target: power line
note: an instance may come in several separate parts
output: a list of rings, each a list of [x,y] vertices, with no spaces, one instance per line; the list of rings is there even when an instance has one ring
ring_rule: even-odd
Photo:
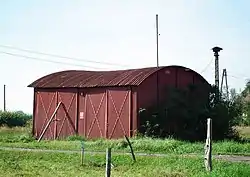
[[[228,75],[228,77],[229,77],[243,81],[244,80],[246,82],[250,79],[246,78],[245,78],[232,75]]]
[[[238,73],[237,73],[233,72],[240,77],[250,78],[249,76]]]
[[[0,45],[0,47],[5,48],[17,50],[26,52],[31,53],[42,55],[44,55],[58,58],[62,58],[76,61],[87,62],[99,64],[103,64],[108,65],[119,66],[126,67],[128,66],[124,65],[113,63],[104,62],[94,61],[78,58],[76,58],[65,56],[58,55],[54,54],[50,54],[42,52],[35,51],[26,49],[23,49],[18,47],[14,47],[10,46]]]
[[[213,57],[208,64],[206,66],[201,72],[201,74],[205,72],[211,64],[213,60]]]
[[[228,76],[239,79],[249,79],[250,77],[250,76],[245,75],[233,72],[230,72],[229,70],[229,75]],[[233,75],[233,73],[234,73],[234,74]]]
[[[29,59],[34,60],[48,62],[52,63],[61,64],[75,66],[86,67],[94,69],[107,69],[105,68],[101,68],[89,66],[83,65],[74,64],[65,62],[54,61],[50,60],[44,59],[33,57],[22,55],[12,53],[0,51],[0,53],[13,56],[18,57]]]
[[[242,79],[242,80],[246,78],[244,78],[232,75],[226,75],[232,78],[238,79]]]

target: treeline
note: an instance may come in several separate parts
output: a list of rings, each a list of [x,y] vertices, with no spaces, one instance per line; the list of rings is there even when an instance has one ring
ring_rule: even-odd
[[[21,111],[17,111],[13,112],[5,111],[5,112],[0,110],[0,126],[6,126],[10,127],[21,126],[25,126],[28,122],[28,121],[32,119],[32,115],[26,114],[25,113]]]

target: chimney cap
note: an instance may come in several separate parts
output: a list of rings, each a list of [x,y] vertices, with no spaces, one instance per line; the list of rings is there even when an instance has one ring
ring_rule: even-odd
[[[217,46],[212,48],[213,52],[216,52],[217,53],[221,51],[222,49],[223,51],[223,49]]]

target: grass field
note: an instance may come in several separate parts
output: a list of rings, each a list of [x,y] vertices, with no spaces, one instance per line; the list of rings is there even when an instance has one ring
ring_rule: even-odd
[[[1,161],[0,162],[0,169],[1,171],[0,176],[6,176],[10,177],[15,176],[44,176],[48,177],[57,176],[82,176],[86,177],[101,176],[105,176],[105,155],[87,155],[85,158],[84,165],[81,167],[80,154],[49,153],[41,152],[28,152],[6,151],[0,150]],[[112,162],[114,166],[111,171],[112,176],[119,177],[182,177],[186,176],[199,177],[210,176],[219,177],[235,177],[237,176],[246,177],[250,176],[250,165],[242,163],[232,163],[214,160],[213,163],[214,168],[211,174],[205,171],[202,158],[189,158],[173,156],[167,157],[137,157],[137,162],[133,163],[130,156],[122,155],[112,155]]]
[[[61,141],[44,141],[38,142],[31,137],[29,133],[31,128],[27,127],[9,128],[3,127],[0,130],[0,146],[11,147],[35,148],[46,149],[76,150],[80,150],[81,146],[80,142],[79,137],[72,137],[67,140]],[[202,142],[191,143],[172,139],[160,140],[162,139],[141,138],[137,139],[133,137],[131,140],[134,151],[138,152],[157,153],[185,154],[186,153],[197,153],[199,154],[204,153],[204,143]],[[250,154],[250,142],[246,143],[242,143],[231,141],[223,141],[219,142],[213,142],[213,154]],[[123,151],[129,152],[129,148],[127,142],[123,139],[115,140],[111,140],[97,139],[99,140],[84,141],[85,149],[88,151],[104,151],[108,147],[112,147],[116,151]]]
[[[135,177],[139,176],[148,177],[181,177],[188,176],[201,177],[206,176],[223,177],[250,176],[250,164],[242,163],[232,163],[219,160],[213,160],[213,169],[212,173],[205,172],[202,154],[204,153],[204,143],[200,142],[192,143],[170,139],[165,140],[145,138],[131,138],[133,148],[137,152],[160,153],[170,154],[166,157],[143,157],[137,156],[137,162],[133,163],[130,155],[112,155],[112,162],[114,166],[112,170],[112,176],[119,177]],[[80,154],[76,153],[40,152],[0,150],[0,176],[44,176],[48,177],[53,176],[84,176],[88,177],[97,176],[104,176],[105,172],[105,155],[91,155],[87,154],[83,166],[80,165]],[[38,149],[80,150],[81,145],[79,137],[71,137],[63,141],[41,141],[39,143],[30,136],[30,126],[25,127],[18,127],[14,128],[0,127],[0,147],[20,147]],[[124,151],[129,152],[129,147],[124,139],[116,140],[108,140],[100,139],[84,141],[86,151],[104,151],[108,147],[112,147],[112,151]],[[213,142],[213,154],[250,154],[250,143],[240,143],[231,141]],[[186,153],[196,153],[201,155],[194,157],[179,156]],[[248,137],[248,130],[241,128],[242,136]]]

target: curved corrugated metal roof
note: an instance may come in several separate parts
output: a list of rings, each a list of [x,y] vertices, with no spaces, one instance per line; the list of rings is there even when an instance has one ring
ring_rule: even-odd
[[[164,66],[162,67],[155,67],[135,69],[124,70],[110,71],[93,71],[73,70],[69,70],[53,73],[43,77],[31,83],[28,87],[41,88],[59,88],[63,87],[72,88],[85,88],[94,87],[117,86],[136,86],[140,85],[143,81],[151,75],[160,70],[164,68],[173,67],[177,67],[186,68],[181,66]],[[204,80],[206,79],[201,76]]]

